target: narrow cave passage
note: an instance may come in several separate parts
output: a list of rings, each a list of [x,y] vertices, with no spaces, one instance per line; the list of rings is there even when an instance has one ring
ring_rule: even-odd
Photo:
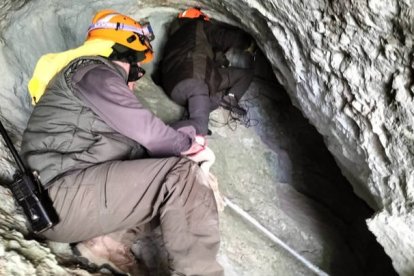
[[[216,154],[217,160],[212,170],[218,178],[222,192],[306,258],[331,275],[395,275],[390,260],[367,228],[364,220],[372,215],[373,211],[352,192],[351,186],[343,176],[323,142],[323,138],[316,131],[292,104],[284,88],[277,82],[272,69],[264,54],[259,52],[256,57],[256,73],[254,81],[243,99],[244,104],[248,106],[252,125],[249,129],[239,125],[234,131],[220,123],[226,122],[227,114],[222,110],[218,110],[212,114],[212,135],[209,142]],[[226,210],[221,216],[223,242],[220,254],[220,260],[228,271],[228,275],[309,275],[309,271],[280,248],[273,244],[230,211]],[[148,75],[139,82],[136,93],[155,113],[168,122],[181,115],[182,110],[167,99],[159,87],[154,84],[149,76],[157,65],[157,58],[155,62],[147,67]],[[157,38],[165,37],[165,32],[172,17],[172,12],[154,11],[147,11],[149,20],[158,31]],[[141,241],[141,246],[136,254],[146,259],[155,266],[161,263],[147,258],[162,253],[157,248],[156,238]],[[65,50],[68,45],[73,46],[70,38],[77,35],[70,31],[68,35],[58,36],[48,42],[54,50]],[[11,37],[23,44],[36,37],[41,37],[34,26],[30,36]],[[32,69],[34,60],[22,61],[21,65],[27,73]],[[154,45],[156,52],[163,52],[163,40],[159,39]],[[44,53],[52,50],[47,43],[39,51]],[[16,51],[13,55],[19,59],[20,53]],[[32,49],[28,46],[22,51]]]
[[[216,154],[217,160],[212,169],[218,178],[223,194],[232,199],[275,234],[313,263],[331,275],[396,275],[390,260],[364,222],[374,213],[367,204],[353,193],[352,187],[342,174],[325,145],[321,136],[292,104],[286,92],[276,79],[271,66],[264,53],[258,49],[254,65],[255,77],[248,91],[242,99],[241,104],[249,110],[249,128],[232,121],[226,111],[219,109],[210,115],[210,127],[213,133],[209,138],[209,144]],[[276,246],[272,245],[255,229],[245,223],[235,214],[228,210],[222,214],[222,228],[223,242],[221,257],[228,271],[233,271],[234,275],[309,275],[309,271]],[[149,105],[161,117],[166,121],[179,117],[182,110],[176,106],[176,111],[171,111],[171,102],[160,104],[160,98],[154,97],[154,92],[142,92],[153,86],[151,80],[147,79],[137,87],[136,95]],[[246,63],[237,59],[237,55],[229,53],[228,57],[232,63],[243,67]],[[160,52],[169,50],[161,47]]]
[[[277,180],[280,197],[277,206],[304,229],[316,227],[321,236],[329,236],[332,230],[338,236],[327,243],[328,252],[325,258],[330,260],[325,270],[332,275],[396,275],[389,258],[365,224],[365,220],[373,215],[374,211],[361,199],[355,195],[349,182],[342,174],[334,159],[324,144],[323,138],[295,106],[293,106],[285,90],[278,82],[272,73],[271,67],[264,56],[259,56],[257,74],[252,90],[260,91],[256,107],[251,112],[262,118],[258,113],[265,112],[268,119],[255,127],[261,138],[268,146],[278,154],[277,169],[280,173]],[[293,244],[296,242],[293,236]]]

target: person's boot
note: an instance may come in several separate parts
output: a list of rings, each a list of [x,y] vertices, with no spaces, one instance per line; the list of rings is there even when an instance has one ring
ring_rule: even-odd
[[[79,243],[72,249],[80,262],[90,268],[98,269],[105,268],[113,272],[118,274],[135,276],[143,275],[147,275],[145,266],[138,264],[138,263],[135,257],[132,253],[129,247],[119,242],[114,240],[110,237],[104,235],[85,241]]]
[[[237,100],[233,94],[231,93],[228,94],[222,97],[220,104],[220,106],[227,110],[228,110],[237,114],[237,115],[244,116],[247,114],[247,111],[239,105]]]

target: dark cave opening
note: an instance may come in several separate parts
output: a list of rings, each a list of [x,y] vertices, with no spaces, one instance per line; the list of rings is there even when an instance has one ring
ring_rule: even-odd
[[[351,184],[342,174],[333,157],[324,143],[323,138],[302,114],[292,103],[283,86],[279,83],[274,74],[270,63],[260,50],[256,57],[254,82],[259,93],[255,96],[267,98],[272,107],[270,116],[275,129],[273,137],[265,136],[260,127],[256,128],[263,141],[272,147],[279,157],[278,164],[278,169],[283,172],[278,181],[291,185],[296,191],[304,195],[321,207],[314,210],[313,215],[330,219],[326,222],[334,227],[343,238],[348,248],[344,250],[339,249],[332,251],[331,262],[327,266],[331,275],[358,275],[397,275],[392,265],[391,260],[374,236],[368,229],[365,221],[375,213],[365,202],[354,193]],[[355,267],[344,266],[343,259],[350,259]],[[285,205],[292,204],[287,201]],[[283,203],[279,207],[284,208]]]

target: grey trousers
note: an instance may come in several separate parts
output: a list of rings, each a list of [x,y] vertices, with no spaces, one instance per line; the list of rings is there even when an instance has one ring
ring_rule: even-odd
[[[171,124],[172,127],[176,129],[189,125],[193,126],[196,130],[197,134],[205,135],[208,133],[208,129],[209,115],[212,109],[211,110],[210,104],[209,89],[207,85],[203,80],[193,79],[187,79],[178,83],[174,88],[170,96],[172,100],[182,106],[186,107],[188,114],[188,118]]]
[[[174,123],[171,126],[177,129],[184,126],[192,125],[196,130],[196,134],[207,135],[208,131],[209,114],[213,110],[218,108],[223,95],[229,93],[233,93],[238,102],[247,90],[253,78],[253,69],[248,69],[228,67],[229,68],[219,68],[218,70],[222,78],[222,80],[218,87],[218,91],[210,91],[207,85],[203,80],[193,79],[186,79],[178,83],[174,88],[170,96],[173,101],[186,108],[188,112],[188,118]]]
[[[60,217],[60,222],[53,228],[43,233],[44,237],[51,240],[63,242],[76,242],[86,240],[98,236],[109,234],[115,239],[129,245],[134,242],[142,227],[155,219],[159,220],[166,249],[169,255],[170,264],[174,271],[187,275],[223,275],[223,270],[216,260],[216,256],[219,248],[219,226],[217,209],[212,191],[205,185],[207,180],[196,164],[188,159],[172,157],[160,159],[145,159],[126,161],[113,161],[90,167],[86,169],[69,174],[55,181],[49,190],[49,194]]]

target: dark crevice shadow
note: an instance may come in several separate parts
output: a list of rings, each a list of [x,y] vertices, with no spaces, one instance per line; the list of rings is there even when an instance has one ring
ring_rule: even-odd
[[[367,227],[365,220],[372,216],[374,212],[367,204],[354,193],[351,185],[342,174],[333,157],[325,145],[322,137],[297,108],[292,105],[291,101],[282,85],[276,80],[271,66],[263,54],[259,51],[256,56],[254,86],[249,89],[255,91],[246,96],[248,102],[262,110],[267,104],[265,117],[271,119],[262,121],[255,127],[263,142],[276,152],[278,157],[277,169],[281,172],[278,181],[287,184],[319,205],[324,210],[319,214],[322,219],[327,217],[323,212],[327,212],[332,220],[325,223],[336,229],[348,247],[345,251],[340,248],[330,250],[326,259],[331,259],[327,265],[330,275],[349,275],[350,270],[355,275],[397,275],[391,263],[391,259],[385,254],[384,250]],[[355,269],[345,266],[350,261],[354,263]],[[253,118],[258,109],[250,108]],[[313,210],[312,214],[318,215],[318,210]],[[267,131],[272,128],[271,137]]]

